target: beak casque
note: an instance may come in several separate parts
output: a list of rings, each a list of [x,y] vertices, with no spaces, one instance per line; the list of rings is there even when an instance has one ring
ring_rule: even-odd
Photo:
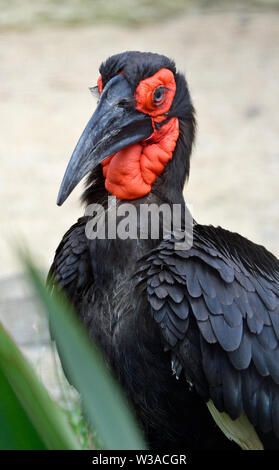
[[[127,106],[127,103],[133,103],[133,94],[130,86],[122,73],[113,78],[106,84],[97,107],[81,136],[75,148],[68,165],[58,195],[57,204],[61,206],[75,187],[88,172],[92,170],[99,164],[108,157],[124,148],[148,138],[152,135],[153,131],[152,123],[149,116],[136,110],[133,105]]]

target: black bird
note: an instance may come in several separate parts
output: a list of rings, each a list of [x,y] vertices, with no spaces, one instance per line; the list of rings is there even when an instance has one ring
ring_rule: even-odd
[[[111,57],[101,65],[98,86],[99,102],[73,153],[59,192],[58,205],[62,204],[80,180],[87,174],[87,185],[82,199],[88,208],[86,214],[68,230],[57,249],[49,276],[50,286],[56,281],[69,297],[92,339],[99,345],[132,403],[151,449],[240,449],[260,449],[279,448],[279,261],[263,247],[219,227],[206,226],[193,222],[193,241],[191,245],[191,228],[183,196],[183,186],[189,174],[190,157],[195,131],[194,110],[184,76],[176,71],[175,63],[163,55],[137,52],[125,52]],[[147,236],[140,237],[140,210],[143,204],[181,208],[182,227],[180,232],[173,222],[171,231],[163,232],[162,212],[159,218],[160,228],[156,237],[151,236],[150,225],[154,220],[149,220]],[[116,223],[125,222],[127,207],[136,209],[135,227],[126,223],[126,232],[136,227],[138,237],[109,236],[105,223],[113,210],[117,210]],[[89,211],[92,207],[104,209],[102,236],[90,236],[90,221],[99,220]],[[189,245],[177,248],[179,236],[184,233]]]

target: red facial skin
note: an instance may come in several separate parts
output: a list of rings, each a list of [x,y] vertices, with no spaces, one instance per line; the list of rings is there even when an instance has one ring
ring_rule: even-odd
[[[102,77],[102,76],[100,75],[98,79],[97,84],[99,90],[100,96],[103,90]]]
[[[109,157],[102,162],[103,170],[103,174],[105,178],[105,186],[108,191],[119,199],[126,199],[130,200],[139,198],[145,196],[151,191],[152,185],[158,175],[162,173],[168,161],[172,158],[179,134],[179,121],[175,116],[157,130],[154,124],[164,121],[172,103],[176,90],[176,83],[172,72],[167,69],[161,69],[152,76],[141,81],[138,86],[135,93],[136,109],[150,115],[154,131],[152,135],[146,140],[123,149]],[[154,102],[153,93],[159,87],[164,87],[164,93],[162,99],[158,102]],[[98,87],[101,95],[102,89],[102,77],[100,76],[98,80]]]

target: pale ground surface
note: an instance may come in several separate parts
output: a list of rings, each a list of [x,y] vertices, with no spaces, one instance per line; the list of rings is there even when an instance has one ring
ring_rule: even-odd
[[[195,106],[197,110],[198,136],[193,156],[190,181],[185,191],[186,200],[194,206],[194,217],[201,223],[219,225],[242,234],[266,247],[279,257],[279,192],[278,188],[279,166],[279,15],[275,13],[253,14],[227,14],[190,15],[161,25],[130,29],[117,26],[88,26],[84,28],[0,33],[0,146],[1,164],[0,197],[1,219],[0,254],[0,295],[2,302],[0,316],[31,357],[37,357],[36,346],[41,340],[47,342],[45,328],[36,318],[34,305],[22,287],[17,277],[21,270],[11,253],[9,245],[14,239],[24,239],[32,250],[35,258],[45,270],[49,267],[56,248],[63,234],[82,212],[79,203],[81,184],[60,209],[56,205],[57,192],[70,155],[95,106],[94,99],[89,95],[88,87],[96,84],[99,63],[113,53],[129,49],[136,49],[163,53],[175,59],[178,69],[186,73]],[[46,345],[47,352],[40,352],[47,365],[49,350]]]

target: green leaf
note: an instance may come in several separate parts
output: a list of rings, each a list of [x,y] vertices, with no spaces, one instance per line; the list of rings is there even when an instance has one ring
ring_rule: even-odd
[[[89,339],[87,333],[66,299],[56,292],[49,294],[40,275],[29,259],[25,259],[25,265],[34,288],[44,308],[48,313],[53,336],[57,344],[64,368],[81,395],[87,419],[92,432],[96,431],[102,445],[106,449],[145,449],[146,446],[130,409],[119,386],[112,376],[100,353],[95,345]]]
[[[45,449],[45,446],[39,435],[29,419],[13,391],[6,377],[0,367],[0,449],[11,450],[18,449],[16,450],[31,449]]]
[[[52,401],[44,387],[37,378],[33,370],[10,337],[0,323],[0,449],[77,449],[81,448],[62,410]]]

